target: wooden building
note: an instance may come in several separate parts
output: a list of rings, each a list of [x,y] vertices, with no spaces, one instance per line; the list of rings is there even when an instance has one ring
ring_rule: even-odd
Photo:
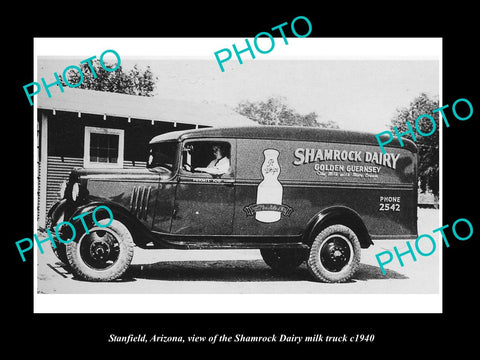
[[[146,163],[147,144],[155,136],[167,132],[192,128],[255,125],[253,121],[235,112],[226,106],[207,103],[195,103],[184,100],[176,100],[120,94],[81,89],[64,88],[64,92],[53,91],[50,99],[43,90],[37,97],[37,145],[38,159],[37,218],[39,227],[45,227],[46,213],[57,200],[60,186],[73,167],[112,167],[117,168],[144,167]]]

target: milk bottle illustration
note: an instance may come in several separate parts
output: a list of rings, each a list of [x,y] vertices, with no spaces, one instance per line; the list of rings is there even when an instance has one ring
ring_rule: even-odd
[[[280,168],[278,161],[279,152],[274,149],[266,149],[264,152],[264,162],[262,166],[262,173],[264,180],[259,185],[257,191],[257,204],[282,205],[283,188],[278,179]],[[255,216],[256,220],[267,223],[275,222],[280,220],[281,212],[277,210],[267,210],[268,206],[265,206],[263,211],[261,208],[256,211]]]

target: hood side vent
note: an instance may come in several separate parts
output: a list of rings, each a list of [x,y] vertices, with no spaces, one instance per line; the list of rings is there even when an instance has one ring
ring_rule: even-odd
[[[148,211],[148,204],[151,191],[151,186],[133,186],[130,202],[130,212],[134,215],[141,219],[146,220]]]

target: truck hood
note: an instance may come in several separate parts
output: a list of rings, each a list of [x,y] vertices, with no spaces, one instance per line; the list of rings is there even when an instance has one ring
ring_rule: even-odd
[[[79,183],[79,197],[80,201],[101,200],[113,203],[129,211],[137,216],[143,221],[152,221],[151,215],[147,220],[148,209],[152,209],[155,203],[156,197],[160,184],[165,183],[170,183],[175,173],[164,168],[147,169],[143,168],[135,169],[94,169],[76,168],[71,171],[69,184]],[[67,198],[72,192],[72,185],[66,187]]]
[[[70,174],[70,180],[78,181],[82,182],[95,179],[98,180],[108,180],[112,179],[119,180],[123,179],[126,180],[149,180],[153,179],[160,180],[167,180],[173,177],[174,173],[173,172],[163,168],[154,168],[150,169],[144,168],[117,169],[97,168],[99,169],[91,168],[87,169],[83,168],[74,168]]]

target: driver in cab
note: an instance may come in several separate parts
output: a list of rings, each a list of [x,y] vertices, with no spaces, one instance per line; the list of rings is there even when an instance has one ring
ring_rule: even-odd
[[[212,175],[222,175],[228,172],[230,168],[230,160],[226,155],[224,149],[217,145],[215,145],[211,148],[215,157],[206,167],[196,167],[194,170],[196,171],[208,173]]]

